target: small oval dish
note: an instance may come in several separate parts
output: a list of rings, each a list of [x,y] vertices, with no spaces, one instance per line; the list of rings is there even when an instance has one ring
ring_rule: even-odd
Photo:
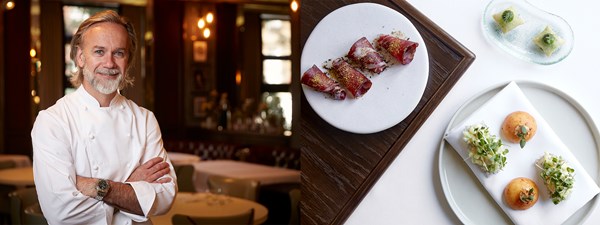
[[[482,20],[482,24],[484,35],[488,40],[505,51],[518,58],[539,64],[548,65],[559,62],[569,55],[574,45],[574,35],[570,26],[565,20],[558,16],[540,9],[524,0],[492,0],[487,6],[484,12]],[[547,28],[551,29],[557,40],[561,40],[560,44],[549,56],[547,49],[543,50],[534,40],[549,30]],[[518,20],[523,20],[523,24],[519,24],[507,31],[500,28],[500,23],[515,23],[511,20]],[[555,47],[557,43],[552,41],[548,42]],[[502,13],[509,9],[511,13]],[[505,21],[496,22],[503,19]]]

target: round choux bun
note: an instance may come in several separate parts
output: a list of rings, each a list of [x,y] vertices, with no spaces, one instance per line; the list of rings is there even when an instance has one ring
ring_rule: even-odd
[[[503,198],[506,204],[511,208],[517,210],[526,210],[535,205],[538,200],[539,196],[538,191],[538,187],[534,181],[528,178],[523,177],[519,177],[510,181],[508,185],[504,188]]]
[[[521,141],[521,137],[518,137],[521,132],[521,126],[525,126],[527,131],[524,137],[525,141],[529,141],[535,134],[537,130],[537,124],[535,119],[529,113],[522,111],[516,111],[509,114],[505,119],[503,123],[501,128],[501,132],[504,138],[509,141],[514,143],[518,143]]]

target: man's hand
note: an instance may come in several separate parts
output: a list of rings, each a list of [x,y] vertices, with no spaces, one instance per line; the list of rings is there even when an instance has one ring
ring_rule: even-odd
[[[151,159],[143,164],[136,168],[127,180],[127,182],[141,181],[145,181],[151,183],[166,183],[171,181],[171,178],[158,179],[170,172],[169,164],[163,161],[163,158],[159,157],[154,157],[156,158]]]
[[[79,191],[83,194],[90,197],[95,197],[97,194],[96,187],[97,179],[93,178],[85,177],[77,175],[76,180],[76,186]]]

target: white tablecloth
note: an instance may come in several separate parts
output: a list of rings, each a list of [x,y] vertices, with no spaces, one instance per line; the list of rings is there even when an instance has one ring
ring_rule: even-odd
[[[14,161],[17,168],[18,167],[27,167],[32,166],[32,162],[29,157],[25,155],[9,154],[0,154],[0,161]]]
[[[485,89],[514,80],[529,80],[543,83],[559,89],[575,99],[591,115],[596,127],[600,127],[600,105],[597,100],[600,95],[600,76],[598,70],[600,46],[598,42],[598,27],[600,27],[600,1],[529,0],[529,2],[547,11],[560,16],[569,22],[575,34],[575,45],[570,55],[559,63],[545,66],[535,64],[518,59],[506,53],[486,40],[482,32],[481,21],[483,12],[489,1],[456,0],[452,1],[426,0],[409,0],[409,3],[474,53],[477,58],[402,151],[387,169],[347,220],[345,224],[462,224],[449,206],[441,187],[438,168],[439,147],[445,130],[453,115],[466,100]],[[584,224],[597,224],[600,219],[600,206],[593,210]]]
[[[155,225],[172,225],[172,220],[171,219],[174,214],[180,214],[194,216],[204,216],[219,217],[238,214],[248,210],[253,207],[255,211],[254,220],[254,224],[260,224],[266,221],[268,214],[268,209],[264,206],[255,202],[243,199],[223,195],[219,196],[208,193],[193,193],[179,192],[171,209],[167,214],[150,218]]]
[[[215,160],[213,161],[205,161],[194,163],[195,171],[195,176],[194,180],[196,191],[203,192],[207,190],[207,180],[210,175],[217,175],[239,179],[258,180],[261,185],[275,184],[276,183],[300,182],[300,171],[296,170],[268,166],[238,161],[226,160]]]
[[[199,156],[191,154],[176,152],[168,152],[168,156],[171,161],[173,165],[187,165],[195,163],[201,161],[201,159]]]

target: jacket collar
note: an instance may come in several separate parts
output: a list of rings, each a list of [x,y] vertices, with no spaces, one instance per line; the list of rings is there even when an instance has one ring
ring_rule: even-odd
[[[101,108],[99,103],[92,95],[87,92],[83,86],[84,85],[80,85],[77,89],[75,93],[84,103],[87,107]],[[111,108],[116,107],[122,104],[122,96],[118,90],[117,93],[113,99],[111,101],[108,108]]]

